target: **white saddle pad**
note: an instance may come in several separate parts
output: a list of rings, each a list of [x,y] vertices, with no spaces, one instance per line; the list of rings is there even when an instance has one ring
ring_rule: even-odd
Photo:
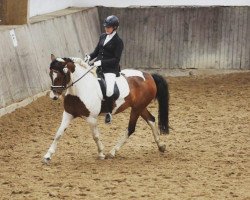
[[[120,94],[118,99],[123,99],[127,96],[129,95],[129,86],[127,81],[125,77],[121,75],[122,76],[117,77],[116,80],[117,86],[119,90]]]
[[[128,96],[130,91],[128,83],[125,77],[131,77],[135,76],[140,77],[144,80],[145,80],[145,77],[144,77],[142,72],[137,70],[130,69],[126,69],[121,71],[121,75],[120,76],[116,78],[116,83],[119,90],[119,94],[120,92],[118,99],[119,101],[119,99],[123,99]],[[102,98],[102,95],[101,96]]]
[[[120,94],[119,99],[123,99],[130,94],[128,93],[130,92],[128,83],[126,79],[123,75],[125,75],[127,77],[137,76],[143,78],[141,79],[145,80],[145,77],[144,77],[142,72],[137,70],[129,69],[125,69],[121,71],[121,74],[124,74],[122,75],[116,79],[116,81],[118,88],[120,92]]]

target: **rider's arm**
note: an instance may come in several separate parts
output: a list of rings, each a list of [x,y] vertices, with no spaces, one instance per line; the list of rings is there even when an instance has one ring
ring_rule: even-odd
[[[97,57],[99,52],[99,45],[101,41],[105,34],[101,34],[100,38],[99,39],[98,43],[94,51],[90,54],[89,53],[90,59],[91,60]]]
[[[90,54],[89,53],[90,59],[91,60],[97,57],[98,56],[99,48],[99,41],[94,51]]]

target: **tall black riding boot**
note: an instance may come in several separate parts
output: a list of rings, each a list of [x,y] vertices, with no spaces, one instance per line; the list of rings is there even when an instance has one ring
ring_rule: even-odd
[[[111,96],[112,97],[107,97],[105,101],[106,101],[107,109],[108,112],[105,117],[105,123],[111,123],[112,119],[112,115],[111,115],[113,107],[113,97]]]

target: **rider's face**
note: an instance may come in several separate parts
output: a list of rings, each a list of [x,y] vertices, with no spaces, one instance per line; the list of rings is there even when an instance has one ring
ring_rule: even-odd
[[[105,30],[106,34],[111,34],[113,32],[114,28],[112,27],[105,27]]]

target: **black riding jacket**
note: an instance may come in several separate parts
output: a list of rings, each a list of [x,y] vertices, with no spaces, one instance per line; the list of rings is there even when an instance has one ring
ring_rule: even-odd
[[[120,68],[119,64],[121,57],[122,52],[124,47],[122,39],[119,37],[117,33],[113,36],[113,38],[104,45],[103,45],[107,35],[108,34],[104,33],[100,36],[99,41],[95,49],[90,55],[90,60],[97,58],[96,61],[99,60],[101,60],[102,65],[101,65],[103,73],[113,73],[117,74],[120,72]]]

